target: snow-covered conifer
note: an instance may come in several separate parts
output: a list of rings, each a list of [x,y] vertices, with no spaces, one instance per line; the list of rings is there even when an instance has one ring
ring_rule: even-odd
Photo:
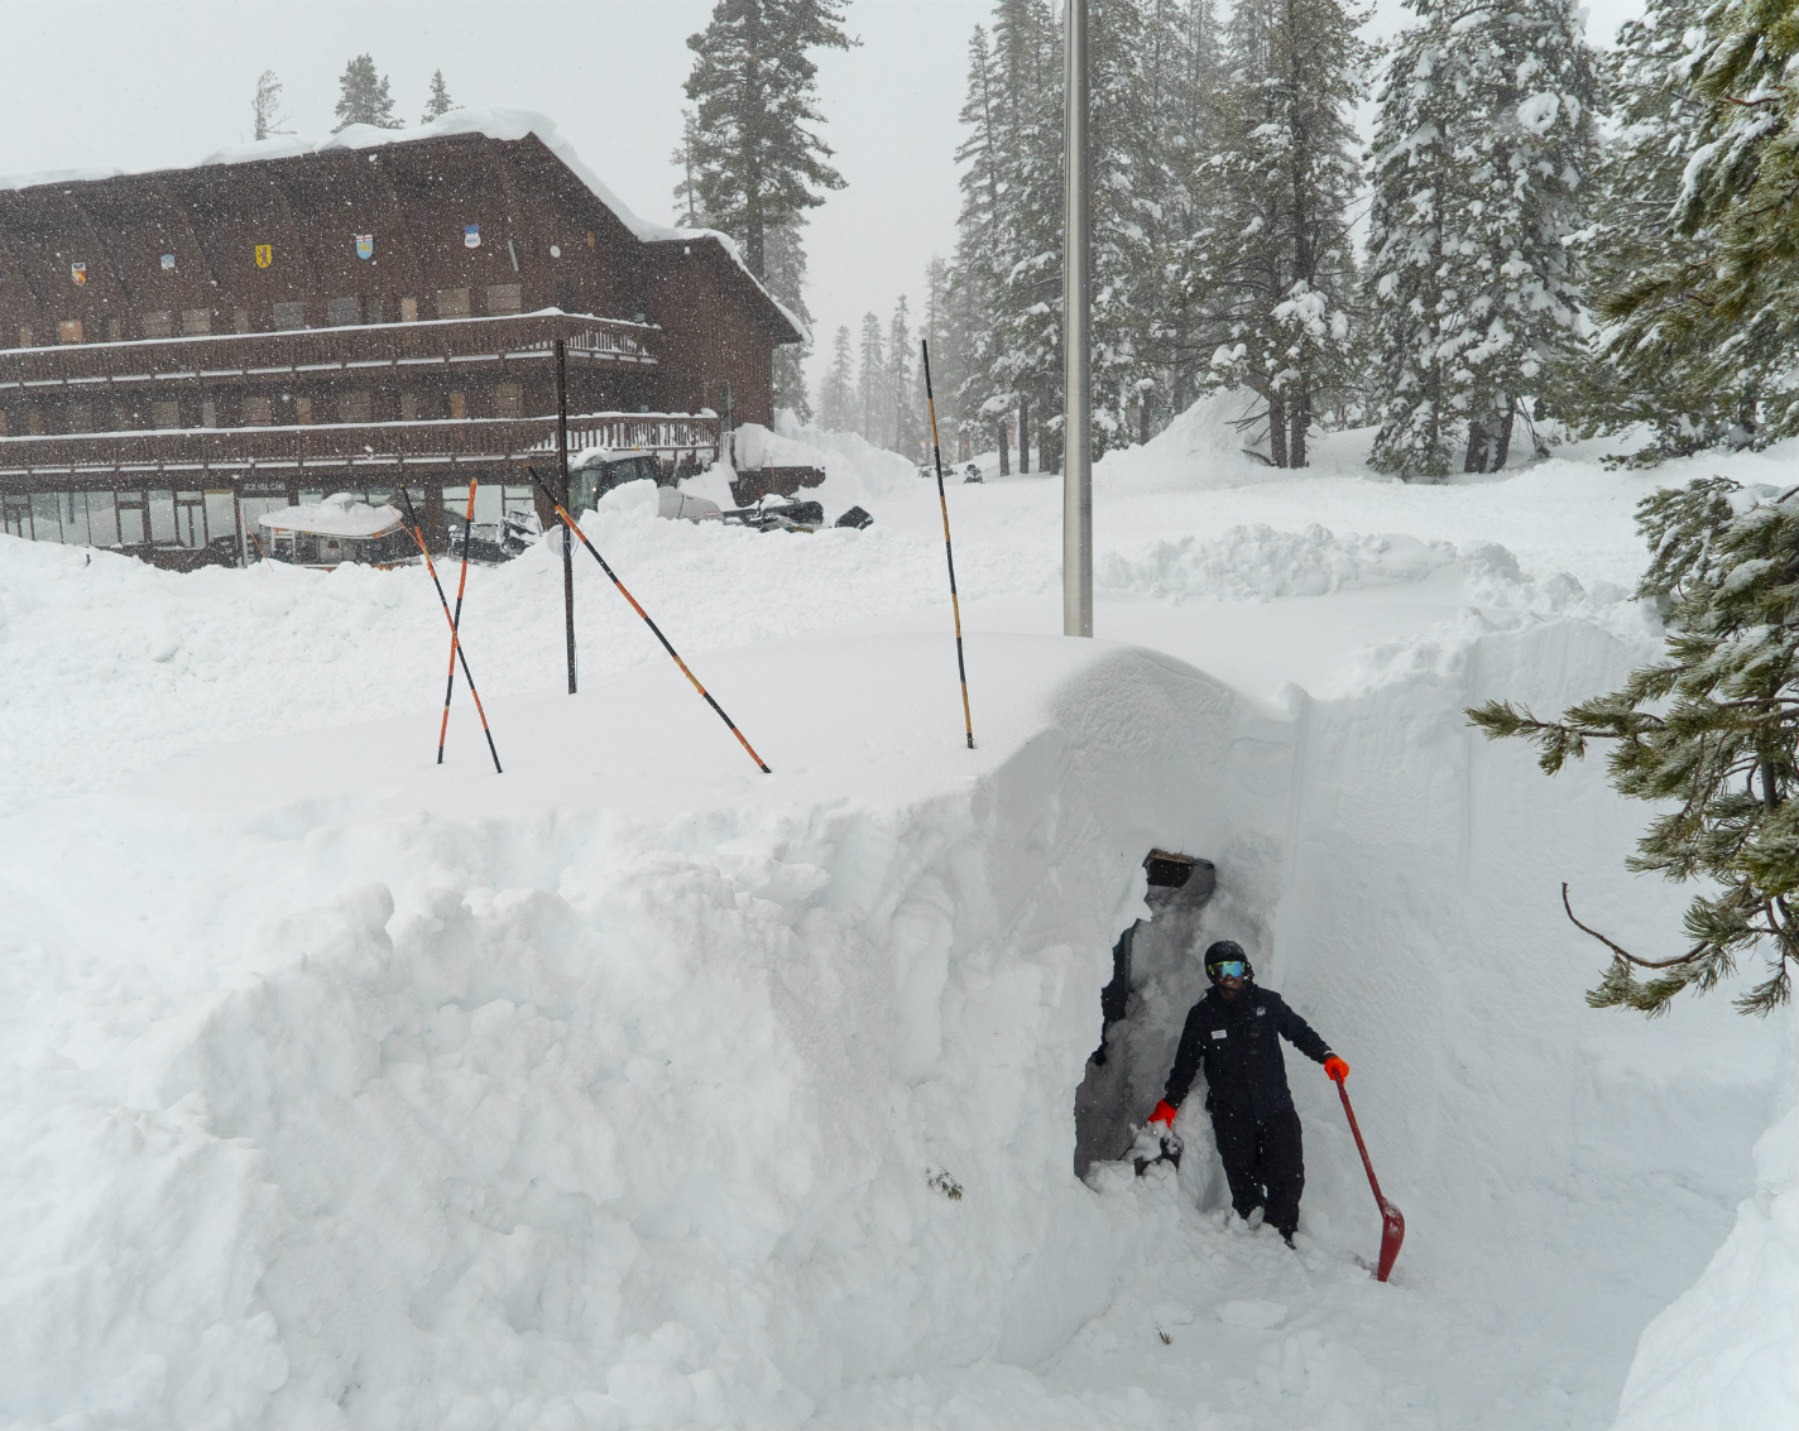
[[[340,77],[340,96],[335,107],[337,121],[333,133],[353,124],[364,124],[393,130],[403,126],[396,116],[387,76],[378,74],[369,54],[365,52],[351,59]]]
[[[769,234],[824,200],[821,192],[843,188],[843,180],[829,162],[832,152],[816,132],[823,118],[817,107],[815,49],[848,49],[841,7],[830,0],[717,0],[707,27],[687,40],[696,57],[684,89],[695,110],[691,146],[695,187],[710,222],[739,240],[748,266],[759,278],[766,275]]]
[[[839,326],[834,337],[831,363],[820,385],[817,419],[820,426],[828,431],[849,432],[858,430],[860,405],[856,389],[851,331],[848,326]]]
[[[873,312],[865,313],[861,323],[857,391],[859,411],[858,430],[872,445],[891,446],[892,406],[888,385],[888,372],[881,322]]]
[[[442,71],[438,69],[433,72],[427,103],[421,119],[421,123],[427,123],[451,111],[461,107],[453,100],[448,90]]]
[[[910,307],[905,295],[900,295],[889,325],[887,343],[887,386],[893,405],[893,426],[892,449],[911,460],[919,459],[924,444],[921,415],[922,391],[917,369],[915,339],[910,326]]]
[[[1650,382],[1672,370],[1683,390],[1728,392],[1747,439],[1760,443],[1799,433],[1799,9],[1792,0],[1718,0],[1705,13],[1691,53],[1683,62],[1703,113],[1675,195],[1676,242],[1638,278],[1608,295],[1607,312],[1620,323],[1608,349],[1629,380]]]
[[[253,138],[259,141],[275,135],[290,132],[282,127],[287,123],[287,116],[280,112],[283,85],[274,70],[265,70],[259,77],[253,102]]]
[[[1378,468],[1411,477],[1440,477],[1453,469],[1458,444],[1464,471],[1497,471],[1506,463],[1516,417],[1527,400],[1543,393],[1551,366],[1574,351],[1585,330],[1582,283],[1569,243],[1584,222],[1595,155],[1594,79],[1574,0],[1406,0],[1420,21],[1399,37],[1382,96],[1374,147],[1368,285],[1373,314],[1372,349],[1380,425],[1372,460]]]

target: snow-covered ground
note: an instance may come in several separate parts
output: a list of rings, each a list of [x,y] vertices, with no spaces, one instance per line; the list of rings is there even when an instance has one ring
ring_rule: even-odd
[[[447,646],[436,595],[418,570],[156,572],[101,552],[0,542],[0,1420],[22,1426],[1607,1427],[1790,1427],[1799,1411],[1799,1174],[1793,1163],[1794,1016],[1746,1022],[1715,996],[1652,1024],[1582,1004],[1601,956],[1561,915],[1563,879],[1585,918],[1648,950],[1670,945],[1684,893],[1622,871],[1642,814],[1611,795],[1597,766],[1543,779],[1527,749],[1481,741],[1460,711],[1493,694],[1551,709],[1610,685],[1657,646],[1654,619],[1627,597],[1643,559],[1630,514],[1645,491],[1712,471],[1781,484],[1799,450],[1608,473],[1582,448],[1500,478],[1416,488],[1368,476],[1351,433],[1297,477],[1252,464],[1213,403],[1096,475],[1097,641],[1060,638],[1060,486],[1039,476],[949,487],[977,749],[964,748],[935,484],[852,438],[826,437],[828,514],[859,502],[875,526],[790,536],[657,520],[648,488],[611,493],[587,531],[773,769],[762,775],[585,556],[577,573],[581,695],[564,695],[560,568],[547,549],[470,577],[465,637],[506,772],[496,777],[461,689],[443,768],[433,763]],[[1214,859],[1220,881],[1199,938],[1233,937],[1353,1066],[1349,1090],[1408,1239],[1391,1285],[1367,1276],[1379,1222],[1333,1092],[1313,1064],[1288,1059],[1307,1133],[1308,1179],[1298,1255],[1224,1211],[1195,1097],[1181,1172],[1072,1174],[1073,1113],[1117,933],[1143,912],[1141,857],[1154,844]],[[1131,1027],[1129,1080],[1148,1112],[1200,972],[1178,956],[1148,966]]]

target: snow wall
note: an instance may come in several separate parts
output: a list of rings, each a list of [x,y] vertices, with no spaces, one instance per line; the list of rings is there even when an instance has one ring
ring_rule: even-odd
[[[1498,692],[1551,708],[1615,681],[1640,649],[1580,615],[1508,631],[1468,627],[1381,652],[1355,694],[1264,712],[1188,666],[1145,651],[1000,636],[970,642],[982,749],[962,753],[950,693],[920,714],[920,682],[943,683],[943,643],[894,638],[714,653],[706,674],[749,732],[810,729],[765,783],[663,667],[603,681],[575,701],[495,701],[495,725],[514,734],[506,783],[489,783],[469,752],[449,776],[414,763],[418,722],[371,726],[164,770],[136,789],[69,800],[0,826],[9,897],[0,1226],[31,1231],[0,1244],[0,1418],[26,1424],[500,1426],[791,1425],[857,1383],[983,1359],[1037,1365],[1109,1300],[1121,1271],[1154,1258],[1184,1199],[1216,1199],[1194,1159],[1169,1181],[1071,1177],[1073,1093],[1098,1036],[1098,998],[1118,931],[1143,912],[1141,857],[1154,844],[1213,858],[1221,887],[1201,935],[1248,942],[1262,972],[1352,1061],[1356,1103],[1387,1189],[1409,1216],[1401,1286],[1506,1304],[1533,1317],[1594,1319],[1641,1278],[1642,1244],[1666,1238],[1677,1286],[1704,1265],[1681,1220],[1747,1179],[1745,1130],[1767,1126],[1768,1045],[1729,1042],[1729,1007],[1693,1003],[1658,1028],[1583,1008],[1598,957],[1561,920],[1559,880],[1601,925],[1652,941],[1681,900],[1617,875],[1638,823],[1591,770],[1528,779],[1529,752],[1479,740],[1461,707]],[[1344,1255],[1373,1251],[1368,1192],[1326,1081],[1290,1057],[1308,1141],[1307,1235]],[[1146,980],[1133,1047],[1144,1083],[1158,1080],[1198,971],[1171,961]],[[1511,1425],[1504,1389],[1471,1380],[1442,1422]],[[1577,1367],[1545,1366],[1592,1409],[1618,1390]],[[1593,1285],[1559,1302],[1541,1296],[1572,1265]],[[1624,1188],[1641,1240],[1614,1238]],[[1640,1321],[1616,1327],[1620,1367]],[[1203,1144],[1195,1098],[1181,1126]]]

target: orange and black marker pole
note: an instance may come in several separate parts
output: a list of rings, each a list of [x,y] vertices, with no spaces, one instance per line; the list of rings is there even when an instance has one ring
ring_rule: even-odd
[[[448,662],[446,689],[437,758],[438,765],[443,763],[448,723],[453,693],[454,677],[457,663],[458,645],[455,637],[460,625],[467,575],[478,479],[472,477],[469,486],[465,520],[463,550],[456,603],[452,623],[452,639]]]
[[[566,531],[579,539],[630,606],[643,620],[696,690],[721,719],[763,773],[773,773],[718,703],[699,681],[658,627],[619,579],[577,523],[535,471],[527,464],[526,469],[554,508]]]
[[[950,591],[954,621],[957,659],[964,713],[967,748],[975,749],[972,727],[959,608],[959,600],[954,568],[949,519],[929,362],[928,341],[921,340],[924,373],[936,475],[942,513]]]
[[[402,485],[400,491],[407,513],[409,529],[423,556],[425,565],[440,598],[440,603],[450,628],[453,654],[460,662],[481,722],[497,773],[503,773],[501,765],[480,697],[468,665],[459,637],[458,627],[438,576],[407,491]]]

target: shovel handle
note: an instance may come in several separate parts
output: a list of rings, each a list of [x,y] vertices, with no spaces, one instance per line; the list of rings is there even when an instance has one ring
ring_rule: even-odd
[[[1354,1113],[1343,1082],[1338,1081],[1337,1085],[1346,1115],[1377,1204],[1384,1210],[1386,1206],[1386,1200],[1382,1194]]]

